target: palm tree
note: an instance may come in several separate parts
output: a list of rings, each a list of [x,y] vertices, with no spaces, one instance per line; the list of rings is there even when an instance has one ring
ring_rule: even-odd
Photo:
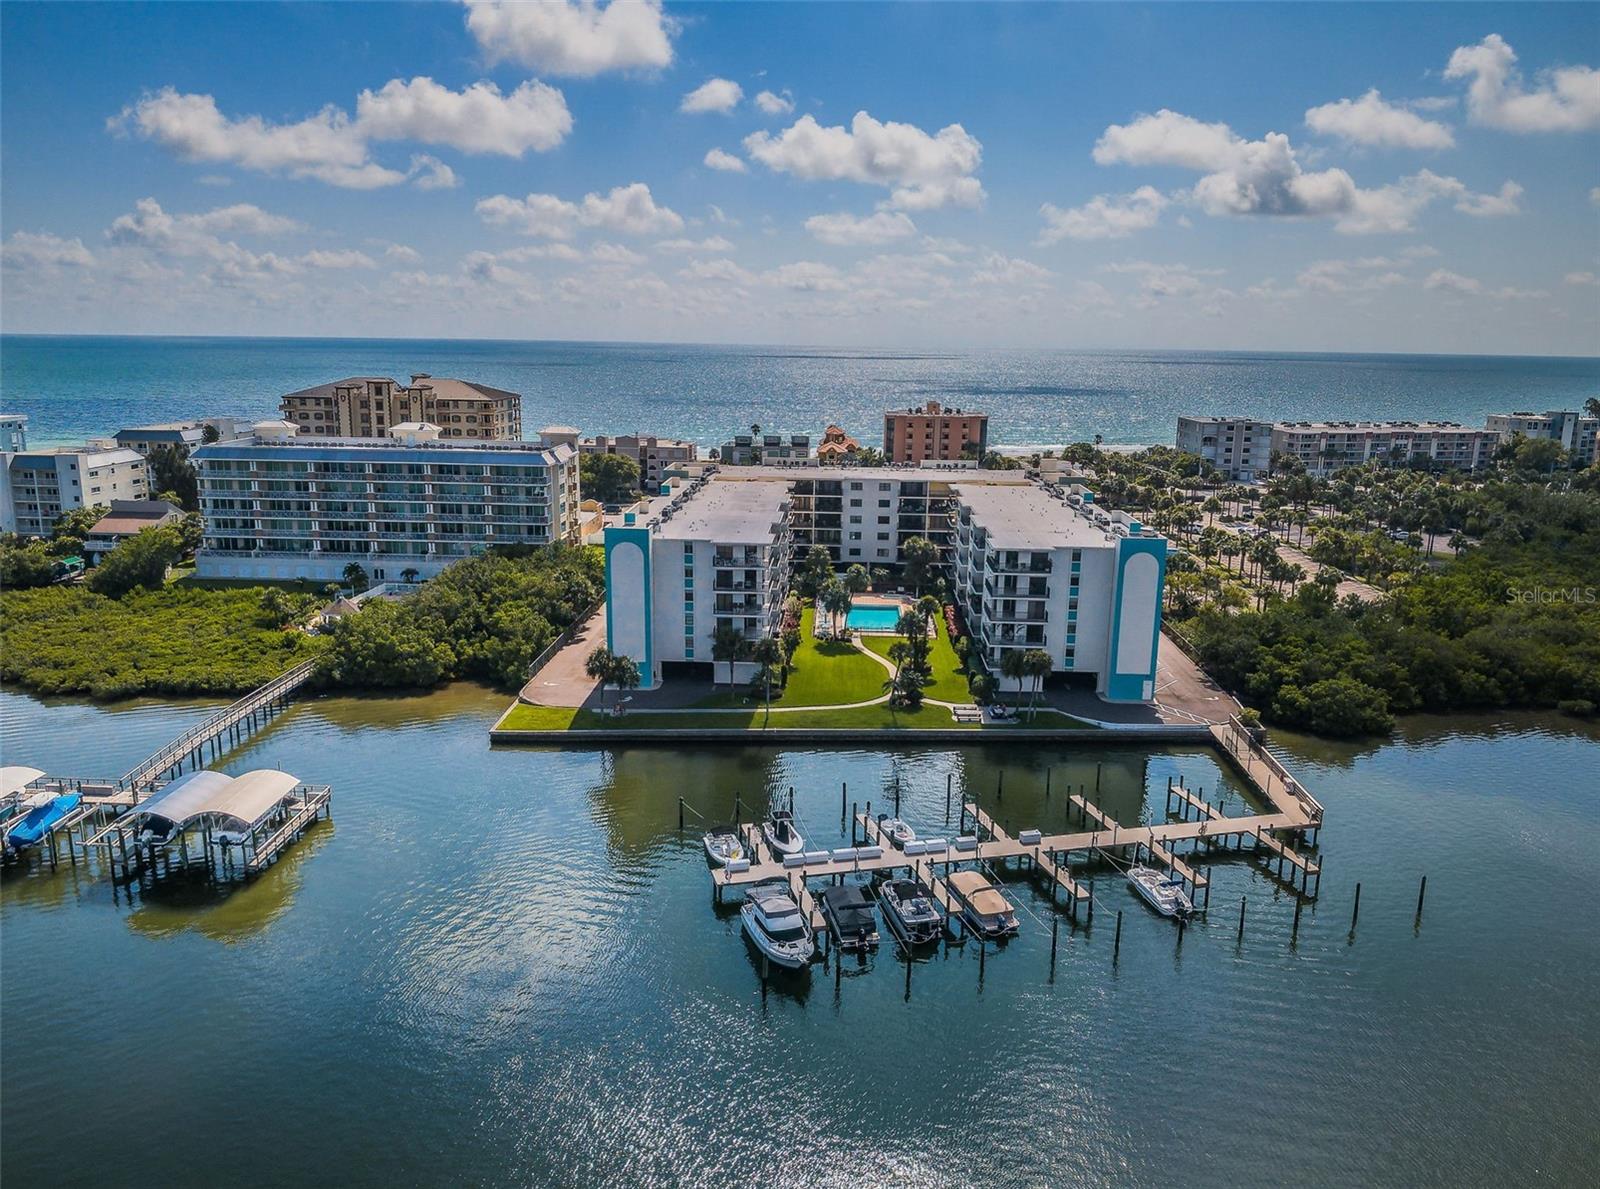
[[[345,582],[350,585],[353,593],[360,593],[366,589],[368,584],[368,573],[358,562],[353,561],[347,564],[342,573]]]
[[[619,693],[635,689],[641,684],[641,673],[633,659],[625,655],[614,657],[610,681],[617,686]]]
[[[871,585],[871,575],[867,568],[860,564],[854,564],[848,568],[843,579],[844,586],[853,594],[861,594],[866,592]]]
[[[712,654],[714,663],[726,661],[729,665],[729,681],[730,687],[734,681],[733,668],[735,663],[740,659],[746,648],[746,640],[742,632],[730,622],[724,621],[715,626],[712,643]]]
[[[1022,688],[1022,683],[1029,674],[1025,658],[1027,654],[1021,649],[1007,649],[1002,654],[1000,667],[1002,675],[1017,682],[1017,690],[1020,695]]]
[[[605,686],[615,679],[618,670],[617,657],[608,647],[601,645],[592,650],[586,659],[585,666],[586,674],[597,681],[600,687],[603,706],[605,701]],[[637,678],[637,667],[634,671]]]
[[[1042,688],[1042,681],[1049,675],[1053,668],[1052,658],[1048,652],[1040,649],[1030,649],[1022,654],[1022,667],[1024,674],[1035,682],[1030,695],[1030,719],[1034,718],[1037,695]]]
[[[401,572],[402,581],[408,584],[416,584],[420,576],[420,571],[414,567],[408,567]]]
[[[767,712],[770,715],[771,688],[772,671],[783,661],[783,649],[774,637],[766,636],[755,641],[750,650],[751,659],[760,665],[764,684],[764,699]]]
[[[849,591],[843,583],[836,579],[830,579],[820,590],[817,597],[818,606],[831,618],[833,629],[833,635],[837,636],[840,632],[841,621],[847,616],[851,608],[852,599]]]

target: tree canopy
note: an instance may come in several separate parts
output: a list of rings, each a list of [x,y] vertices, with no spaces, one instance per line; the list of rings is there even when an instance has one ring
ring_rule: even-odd
[[[641,476],[639,464],[632,458],[625,455],[604,453],[584,453],[579,458],[580,490],[584,496],[605,503],[624,503],[633,501],[639,496]]]

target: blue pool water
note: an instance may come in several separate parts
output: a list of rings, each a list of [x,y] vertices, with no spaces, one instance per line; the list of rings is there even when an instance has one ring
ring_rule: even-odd
[[[846,617],[846,626],[848,630],[872,631],[895,631],[902,611],[898,606],[878,604],[853,604]]]

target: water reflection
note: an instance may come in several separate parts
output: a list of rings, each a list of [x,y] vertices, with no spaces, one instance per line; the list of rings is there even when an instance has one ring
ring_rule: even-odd
[[[160,939],[191,931],[215,941],[234,943],[263,933],[293,906],[304,879],[304,868],[334,837],[335,823],[328,818],[316,822],[265,871],[243,882],[220,880],[213,884],[202,871],[192,870],[157,879],[136,892],[138,906],[126,916],[131,931],[147,938]]]

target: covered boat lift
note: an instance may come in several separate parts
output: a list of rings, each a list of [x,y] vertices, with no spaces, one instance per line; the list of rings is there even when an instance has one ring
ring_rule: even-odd
[[[175,860],[182,869],[201,862],[214,878],[219,871],[246,876],[266,868],[283,848],[312,824],[331,803],[330,787],[306,785],[290,774],[272,769],[257,769],[236,777],[210,770],[197,771],[169,783],[86,840],[85,846],[104,845],[114,866],[119,854],[126,873],[145,865],[170,872]]]

